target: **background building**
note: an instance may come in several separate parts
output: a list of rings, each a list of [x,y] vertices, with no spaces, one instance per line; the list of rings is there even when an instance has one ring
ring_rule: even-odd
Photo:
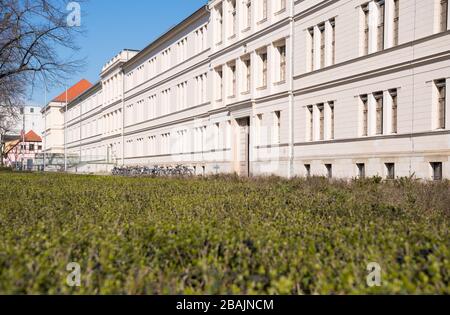
[[[62,114],[62,110],[67,104],[75,99],[79,95],[91,87],[93,85],[88,81],[83,79],[56,97],[51,102],[41,109],[41,115],[45,128],[43,133],[44,143],[44,152],[51,154],[64,154],[64,142],[65,144],[64,135],[64,114]]]
[[[389,0],[321,1],[265,0],[255,1],[213,0],[140,51],[124,50],[102,68],[99,82],[69,102],[66,114],[64,106],[59,109],[59,122],[67,114],[66,143],[69,152],[83,162],[72,171],[104,171],[115,165],[185,164],[195,167],[197,173],[235,172],[241,175],[322,176],[345,178],[371,176],[390,178],[410,176],[426,179],[450,178],[450,124],[447,86],[450,75],[450,41],[448,0]]]
[[[19,117],[18,117],[16,126],[11,130],[10,135],[20,135],[23,130],[27,133],[32,130],[38,135],[42,135],[44,130],[43,118],[40,112],[42,107],[34,106],[25,106],[20,108]]]
[[[25,134],[5,143],[6,147],[5,154],[6,158],[5,162],[7,167],[19,168],[27,170],[38,170],[39,165],[37,165],[36,160],[36,156],[42,152],[42,138],[32,130]]]

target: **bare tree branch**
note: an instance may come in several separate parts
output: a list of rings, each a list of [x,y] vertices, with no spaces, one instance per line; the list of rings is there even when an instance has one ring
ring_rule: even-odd
[[[36,84],[43,85],[43,80],[48,87],[59,86],[81,69],[84,64],[84,59],[69,58],[66,60],[62,58],[63,52],[71,52],[75,54],[79,49],[76,43],[76,39],[79,34],[83,33],[83,29],[78,27],[70,27],[67,22],[67,17],[70,12],[66,10],[68,0],[0,0],[0,106],[6,106],[6,104],[15,104],[20,107],[20,100],[26,91],[34,88]],[[81,0],[80,4],[87,1]]]

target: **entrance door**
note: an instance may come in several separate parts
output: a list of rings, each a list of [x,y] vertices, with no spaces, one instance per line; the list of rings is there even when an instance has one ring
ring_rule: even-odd
[[[33,159],[27,159],[27,169],[28,171],[32,171],[33,169]]]
[[[237,119],[238,127],[239,125],[238,139],[238,143],[237,147],[238,149],[239,171],[239,176],[246,176],[246,177],[250,176],[250,162],[249,164],[250,156],[250,121],[249,116],[245,118]]]

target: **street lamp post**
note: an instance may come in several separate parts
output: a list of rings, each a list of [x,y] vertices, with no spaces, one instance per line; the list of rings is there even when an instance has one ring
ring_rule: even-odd
[[[44,83],[45,87],[44,94],[44,141],[43,160],[43,170],[45,173],[46,167],[46,153],[47,147],[46,149],[47,137],[47,122],[46,124],[47,116],[47,85],[46,80],[44,75]]]
[[[67,128],[67,111],[68,99],[68,95],[67,86],[65,86],[65,103],[64,122],[64,171],[67,172],[67,138],[66,134]]]

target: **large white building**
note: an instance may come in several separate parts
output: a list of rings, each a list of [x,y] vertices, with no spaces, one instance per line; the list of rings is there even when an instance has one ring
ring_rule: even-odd
[[[47,154],[64,154],[66,149],[65,134],[65,125],[66,121],[63,112],[68,104],[86,90],[92,87],[92,83],[84,79],[78,82],[74,85],[67,89],[48,103],[40,110],[42,115],[41,119],[44,126],[43,130],[44,142],[44,152]]]
[[[235,172],[241,175],[275,174],[288,177],[321,175],[340,178],[371,176],[393,177],[410,176],[426,179],[450,178],[450,115],[447,89],[450,76],[450,37],[448,0],[213,0],[139,52],[124,50],[102,68],[99,82],[68,104],[68,111],[59,111],[66,118],[65,147],[70,154],[80,156],[86,167],[77,167],[77,171],[103,171],[114,165],[140,165],[183,164],[195,167],[197,173]]]
[[[28,131],[33,131],[40,136],[42,136],[44,129],[44,124],[42,116],[40,112],[42,107],[34,106],[24,106],[19,109],[19,113],[16,124],[9,133],[12,135],[21,135],[23,131],[25,135]]]

